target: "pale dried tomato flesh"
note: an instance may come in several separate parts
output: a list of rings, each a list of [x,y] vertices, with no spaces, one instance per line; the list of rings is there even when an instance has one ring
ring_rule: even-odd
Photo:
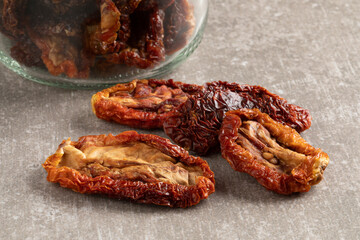
[[[169,140],[151,134],[139,134],[133,131],[128,131],[115,136],[111,135],[85,136],[74,142],[69,139],[62,142],[54,155],[50,156],[43,165],[48,174],[47,181],[58,183],[63,187],[68,188],[80,193],[101,194],[116,198],[132,200],[136,202],[161,205],[172,207],[189,207],[198,203],[215,191],[214,182],[214,175],[205,161],[198,157],[191,156],[183,149],[176,145],[171,144]]]
[[[258,182],[266,188],[281,194],[290,194],[296,192],[308,192],[312,186],[320,182],[323,177],[323,173],[328,164],[329,160],[328,155],[321,150],[315,148],[310,145],[293,129],[276,121],[266,114],[257,109],[242,109],[227,112],[222,124],[219,136],[221,147],[222,156],[226,159],[234,170],[247,173],[256,178]]]

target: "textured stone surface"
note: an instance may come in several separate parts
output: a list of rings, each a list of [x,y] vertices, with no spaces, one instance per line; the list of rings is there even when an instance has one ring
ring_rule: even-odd
[[[193,55],[179,68],[167,77],[186,82],[202,83],[207,81],[218,80],[261,85],[294,103],[309,109],[313,117],[312,127],[301,135],[316,147],[320,147],[330,155],[330,163],[325,173],[325,179],[308,193],[289,196],[281,196],[266,190],[248,175],[233,171],[219,153],[206,157],[216,177],[216,192],[197,206],[185,210],[137,204],[97,196],[81,195],[46,181],[46,173],[41,166],[47,157],[55,151],[61,140],[70,137],[75,139],[83,135],[109,133],[116,134],[130,128],[99,120],[92,114],[89,100],[94,91],[64,90],[40,85],[23,79],[0,65],[0,150],[0,239],[185,239],[237,239],[269,238],[276,239],[360,239],[360,168],[358,164],[360,153],[360,80],[360,2],[356,0],[301,0],[297,1],[275,0],[240,1],[236,0],[213,0],[211,4],[210,17],[203,42]],[[165,136],[160,130],[150,132]]]

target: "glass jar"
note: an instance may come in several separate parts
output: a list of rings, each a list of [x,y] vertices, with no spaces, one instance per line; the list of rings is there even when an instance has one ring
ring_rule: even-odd
[[[123,0],[40,0],[33,2],[26,0],[0,0],[0,60],[7,67],[16,73],[30,80],[44,84],[63,88],[86,89],[104,88],[117,83],[126,82],[134,79],[157,78],[170,72],[186,59],[197,47],[201,41],[206,23],[209,4],[208,0],[127,0],[125,5]]]

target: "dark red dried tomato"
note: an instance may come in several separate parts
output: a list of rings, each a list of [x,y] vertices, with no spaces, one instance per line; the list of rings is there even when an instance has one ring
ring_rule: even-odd
[[[311,186],[320,182],[323,176],[323,173],[329,161],[329,156],[320,149],[316,149],[310,145],[293,129],[276,121],[266,114],[256,109],[241,109],[227,112],[222,124],[219,137],[222,155],[230,164],[234,170],[247,173],[256,178],[258,182],[268,189],[281,194],[290,194],[294,192],[306,192],[310,190]]]
[[[145,2],[147,2],[144,0],[113,0],[114,3],[121,13],[122,14],[128,15],[133,13],[139,6],[140,3]]]
[[[117,47],[117,52],[122,50],[128,47],[128,40],[130,39],[131,35],[132,32],[136,32],[136,27],[134,28],[131,24],[131,19],[130,15],[134,13],[134,11],[138,9],[140,3],[144,1],[140,0],[117,0],[113,2],[116,4],[114,5],[116,5],[121,13],[120,20],[120,24],[121,26],[118,32],[118,37],[116,41]]]
[[[165,14],[165,18],[164,22],[165,22],[164,28],[165,32],[164,43],[167,54],[171,54],[177,51],[186,45],[187,41],[189,37],[192,33],[194,29],[195,25],[195,21],[194,17],[192,13],[194,8],[190,6],[188,0],[176,0],[171,6],[166,9]]]
[[[149,80],[135,80],[130,83],[120,84],[97,93],[93,96],[91,101],[94,113],[100,118],[109,121],[113,121],[134,127],[145,128],[161,128],[164,120],[170,113],[176,107],[187,100],[188,95],[195,94],[203,89],[201,86],[176,82],[172,80],[161,80],[151,79]]]
[[[0,29],[3,33],[12,38],[19,37],[25,34],[25,27],[23,23],[24,19],[25,11],[28,0],[2,0],[0,4]]]
[[[147,12],[135,11],[131,16],[131,35],[125,48],[119,52],[117,52],[104,56],[108,62],[119,64],[125,64],[129,66],[135,66],[139,68],[149,68],[165,59],[165,48],[163,43],[164,33],[163,21],[165,16],[163,10],[156,8]]]
[[[20,63],[21,63],[28,67],[35,66],[39,66],[43,65],[43,63],[41,59],[41,52],[33,42],[29,39],[25,37],[24,38],[20,38],[16,45],[14,45],[11,49],[11,55],[14,59]]]
[[[40,2],[46,11],[52,13],[56,16],[57,15],[62,15],[66,14],[71,11],[75,8],[80,8],[78,7],[85,8],[89,8],[89,2],[94,2],[96,1],[82,0],[37,0],[37,2]]]
[[[211,149],[218,147],[218,134],[224,116],[227,111],[242,108],[249,108],[247,109],[257,108],[268,114],[277,121],[294,128],[299,131],[303,131],[311,126],[311,117],[308,111],[295,105],[288,104],[286,100],[278,96],[259,86],[242,85],[234,83],[220,82],[206,83],[205,90],[188,98],[187,102],[179,106],[164,122],[164,130],[168,136],[181,146],[188,150],[192,150],[201,155],[205,154]]]
[[[171,144],[169,140],[151,134],[138,134],[132,130],[115,136],[110,135],[88,136],[81,137],[76,143],[65,139],[54,155],[50,156],[43,165],[48,173],[47,180],[51,182],[58,182],[63,187],[69,188],[77,192],[94,194],[104,194],[115,198],[132,200],[136,202],[183,208],[197,204],[215,191],[215,185],[214,175],[206,162],[200,158],[191,156],[183,149],[178,146]]]
[[[172,5],[176,0],[143,0],[138,7],[138,10],[143,11],[147,11],[155,8],[164,9],[165,9]]]
[[[67,38],[56,36],[51,36],[41,35],[35,32],[28,31],[29,35],[32,40],[41,51],[42,52],[41,56],[42,60],[50,73],[56,76],[61,74],[65,74],[71,78],[86,78],[89,76],[90,68],[92,62],[90,57],[89,59],[86,54],[78,50],[74,44]]]
[[[45,2],[36,2],[30,5],[27,11],[31,13],[28,17],[26,30],[29,37],[42,52],[41,56],[42,60],[50,73],[54,75],[65,74],[69,77],[84,78],[88,77],[90,71],[90,67],[92,63],[93,57],[82,51],[82,39],[83,31],[80,23],[84,22],[87,17],[93,10],[96,6],[89,4],[87,8],[84,9],[80,7],[70,10],[64,15],[59,16],[54,14],[53,12],[43,12]]]

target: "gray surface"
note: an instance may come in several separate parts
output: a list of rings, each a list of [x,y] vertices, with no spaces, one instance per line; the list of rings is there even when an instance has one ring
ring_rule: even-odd
[[[279,239],[360,239],[359,189],[360,185],[359,163],[360,86],[358,78],[360,71],[360,4],[359,0],[289,1],[253,1],[221,0],[212,2],[209,22],[204,41],[188,61],[169,76],[177,80],[192,83],[200,83],[218,79],[261,85],[286,98],[291,102],[309,109],[313,117],[312,127],[303,134],[304,138],[316,147],[320,147],[330,155],[330,163],[325,172],[325,179],[308,193],[286,197],[267,191],[248,175],[235,172],[218,153],[205,158],[216,175],[216,192],[197,206],[185,210],[137,204],[109,199],[105,197],[82,195],[60,187],[46,181],[46,174],[41,165],[56,149],[60,141],[71,136],[74,140],[83,135],[109,133],[116,134],[129,128],[99,120],[92,114],[89,100],[94,91],[72,91],[43,86],[23,79],[1,66],[0,71],[0,107],[1,156],[0,167],[0,239],[42,239],[46,238],[65,239],[179,239],[185,238],[198,239],[270,238]],[[160,130],[151,132],[165,136]]]

